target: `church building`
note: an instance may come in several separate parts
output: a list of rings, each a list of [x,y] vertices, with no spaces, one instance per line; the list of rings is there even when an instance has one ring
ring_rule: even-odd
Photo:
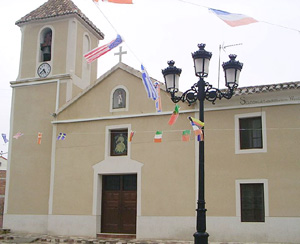
[[[22,232],[72,236],[95,236],[120,234],[139,239],[167,239],[192,240],[196,229],[196,207],[198,187],[198,142],[187,117],[199,117],[198,104],[178,103],[180,110],[176,123],[172,125],[167,124],[175,106],[161,83],[160,94],[163,112],[156,112],[154,102],[146,96],[141,72],[121,62],[117,64],[101,76],[97,78],[97,61],[88,64],[82,55],[103,43],[104,35],[81,11],[71,0],[49,0],[41,6],[16,22],[22,34],[19,74],[16,80],[10,83],[13,91],[3,227],[14,232]],[[300,149],[300,81],[277,84],[237,88],[232,99],[205,103],[205,196],[207,212],[207,229],[210,241],[233,242],[275,242],[300,243]],[[190,140],[182,141],[182,132],[191,129]],[[154,137],[157,131],[162,131],[162,142],[154,143]]]

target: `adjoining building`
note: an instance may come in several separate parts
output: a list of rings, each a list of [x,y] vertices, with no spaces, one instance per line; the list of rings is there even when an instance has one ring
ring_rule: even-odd
[[[87,64],[83,58],[83,53],[96,47],[104,35],[70,0],[50,0],[16,22],[22,32],[21,57],[18,79],[10,83],[13,90],[9,158],[7,176],[4,227],[13,231],[46,233],[55,235],[90,236],[107,233],[130,234],[139,239],[192,239],[195,231],[198,169],[198,146],[193,133],[189,141],[181,141],[182,132],[191,128],[187,116],[198,117],[198,106],[179,102],[180,114],[175,124],[171,126],[167,124],[175,106],[161,84],[161,97],[163,112],[156,113],[154,104],[145,94],[140,72],[123,63],[119,63],[97,79],[97,63]],[[205,141],[207,228],[210,241],[238,242],[300,242],[300,183],[299,178],[300,166],[300,81],[277,84],[238,88],[231,100],[206,105],[204,136]],[[153,139],[156,131],[163,131],[162,143],[154,143]],[[18,140],[11,137],[19,132],[23,134]],[[127,141],[131,131],[135,132],[131,142]]]
[[[0,228],[2,228],[3,224],[3,218],[4,208],[5,196],[6,178],[7,163],[7,159],[2,156],[0,156]]]

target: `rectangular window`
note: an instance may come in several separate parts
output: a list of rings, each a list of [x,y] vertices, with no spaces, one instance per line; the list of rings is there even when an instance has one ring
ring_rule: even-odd
[[[110,156],[125,156],[127,155],[128,147],[128,129],[117,129],[113,130],[110,130],[110,152]]]
[[[240,149],[253,149],[262,148],[262,122],[261,117],[253,117],[251,118],[241,118],[239,119],[240,139]]]
[[[235,115],[235,154],[254,153],[260,153],[267,152],[267,144],[266,121],[266,115],[264,111],[260,112],[243,114],[239,114]]]
[[[264,196],[264,184],[262,183],[252,183],[248,184],[240,184],[241,217],[241,221],[244,222],[265,222],[265,210],[264,201],[265,203]]]

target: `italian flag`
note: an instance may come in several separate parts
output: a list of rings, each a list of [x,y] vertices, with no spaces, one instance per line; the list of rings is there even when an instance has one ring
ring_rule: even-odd
[[[155,135],[154,140],[155,143],[159,143],[162,142],[162,131],[157,131]]]
[[[182,134],[182,141],[190,141],[190,139],[191,131],[189,130],[184,130]]]

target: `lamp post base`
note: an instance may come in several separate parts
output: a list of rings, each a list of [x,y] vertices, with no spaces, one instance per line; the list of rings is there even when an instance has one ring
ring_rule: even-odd
[[[194,238],[194,244],[208,244],[208,240],[209,234],[206,232],[197,232],[193,234]]]

